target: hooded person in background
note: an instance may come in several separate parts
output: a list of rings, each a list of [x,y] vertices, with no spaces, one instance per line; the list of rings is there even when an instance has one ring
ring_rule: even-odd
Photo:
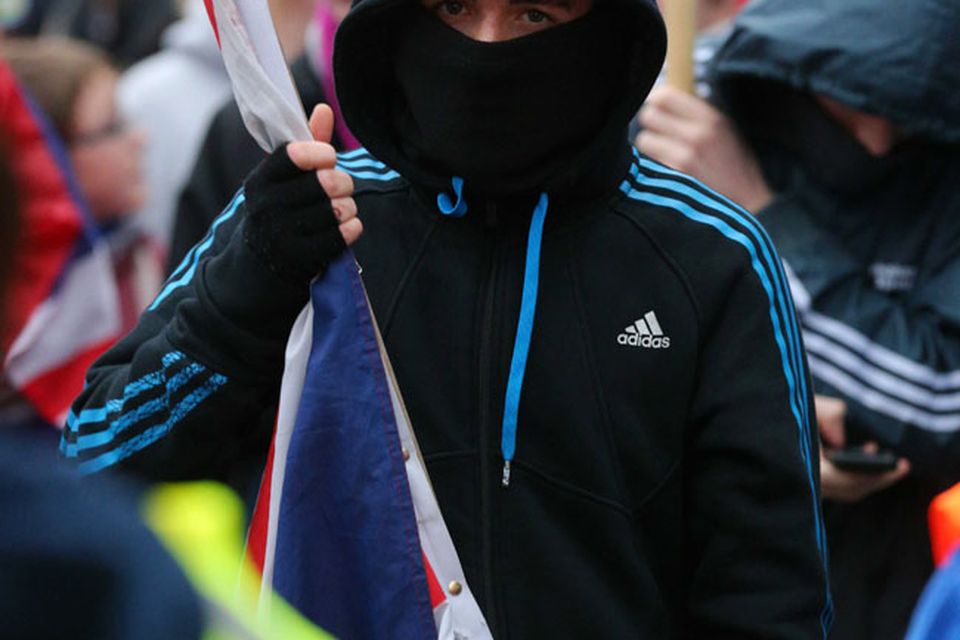
[[[662,67],[666,35],[654,3],[642,0],[552,2],[504,0],[360,0],[339,27],[334,64],[338,95],[349,128],[367,148],[337,157],[329,142],[335,126],[330,108],[317,106],[310,121],[316,141],[291,143],[266,159],[165,287],[134,332],[92,368],[65,432],[64,449],[88,474],[114,467],[153,477],[215,473],[251,447],[266,453],[290,327],[309,298],[308,285],[347,244],[352,244],[440,505],[468,580],[495,638],[823,638],[831,622],[818,491],[818,445],[804,357],[780,262],[763,231],[749,215],[694,181],[633,154],[625,131]]]
[[[932,569],[925,509],[938,490],[960,479],[960,195],[960,99],[957,95],[960,11],[956,3],[934,0],[910,3],[857,1],[801,3],[770,0],[755,3],[742,14],[730,39],[717,55],[713,72],[715,98],[726,115],[704,102],[665,88],[653,94],[641,114],[640,151],[698,177],[753,210],[777,242],[792,278],[815,382],[821,434],[829,449],[878,445],[903,457],[897,469],[877,476],[840,471],[827,459],[821,461],[837,613],[834,639],[902,639],[914,603]]]

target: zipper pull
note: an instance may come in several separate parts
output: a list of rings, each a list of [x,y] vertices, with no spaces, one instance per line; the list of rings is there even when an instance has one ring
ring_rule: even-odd
[[[502,486],[505,488],[509,487],[510,483],[511,475],[511,461],[507,460],[504,463],[502,479]]]

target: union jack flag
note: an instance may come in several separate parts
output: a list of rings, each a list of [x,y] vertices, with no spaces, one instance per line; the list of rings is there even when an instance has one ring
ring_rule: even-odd
[[[484,639],[492,637],[470,590],[432,488],[370,307],[356,262],[349,251],[311,289],[311,300],[297,321],[290,336],[275,433],[248,542],[248,551],[262,572],[261,611],[268,614],[271,589],[277,592],[316,624],[341,638]],[[245,124],[267,152],[287,141],[312,138],[295,89],[291,81],[264,0],[205,0]]]

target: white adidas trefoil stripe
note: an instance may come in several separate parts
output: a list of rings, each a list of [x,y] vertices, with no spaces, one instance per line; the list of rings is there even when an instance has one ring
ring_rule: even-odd
[[[942,372],[912,360],[874,341],[851,327],[812,309],[811,296],[802,283],[786,262],[783,262],[795,301],[805,329],[813,329],[838,342],[845,344],[865,359],[897,376],[939,391],[951,391],[960,390],[960,370]]]
[[[960,429],[960,371],[937,371],[926,365],[916,362],[877,343],[855,329],[813,309],[811,296],[788,264],[783,262],[799,313],[812,374],[876,412],[927,430],[940,432]],[[942,415],[933,412],[953,412]]]
[[[804,336],[807,351],[858,377],[865,383],[884,393],[937,412],[955,411],[960,412],[960,391],[950,393],[933,391],[916,385],[868,363],[857,354],[809,329],[805,329]]]
[[[960,429],[960,414],[935,415],[889,397],[867,386],[840,369],[812,354],[808,354],[811,371],[814,376],[830,384],[840,391],[876,412],[916,426],[928,431],[941,432],[948,432]]]
[[[654,311],[650,311],[631,325],[625,328],[624,332],[619,335],[617,340],[620,345],[651,349],[670,349],[670,338],[665,335]]]

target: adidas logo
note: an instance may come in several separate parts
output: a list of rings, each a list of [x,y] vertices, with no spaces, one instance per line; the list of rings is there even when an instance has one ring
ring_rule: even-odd
[[[620,345],[652,349],[669,349],[671,344],[670,338],[665,336],[654,312],[650,311],[632,325],[627,327],[624,332],[619,335],[617,340]]]

